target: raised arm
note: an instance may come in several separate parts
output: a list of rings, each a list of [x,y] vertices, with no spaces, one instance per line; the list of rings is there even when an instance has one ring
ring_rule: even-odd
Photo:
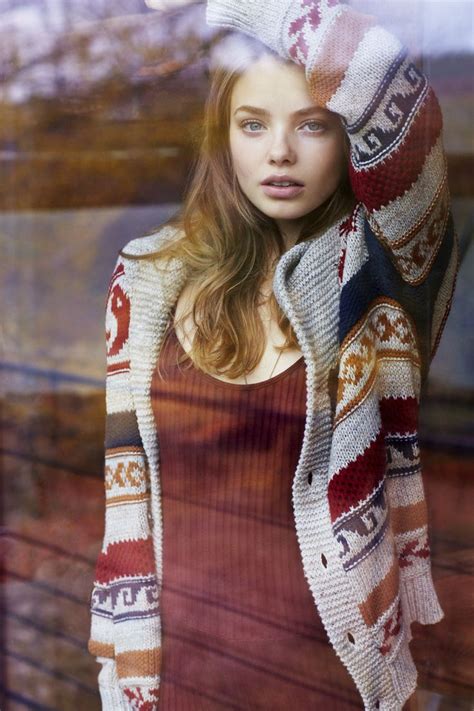
[[[158,708],[161,634],[158,613],[158,593],[150,528],[148,467],[138,427],[130,384],[129,328],[130,304],[125,261],[119,256],[109,285],[106,309],[106,340],[107,346],[105,468],[105,529],[101,550],[98,556],[90,602],[91,625],[88,649],[102,666],[98,676],[103,711],[120,711],[133,708],[146,708],[150,711]]]
[[[383,247],[401,281],[396,292],[405,292],[404,304],[417,322],[425,374],[436,349],[452,297],[457,267],[457,245],[452,222],[442,139],[442,118],[438,101],[424,74],[412,62],[398,39],[378,24],[375,19],[333,0],[208,0],[206,17],[208,24],[233,28],[255,37],[280,55],[304,67],[311,95],[315,102],[340,115],[351,144],[350,173],[353,192],[365,211],[367,236]]]

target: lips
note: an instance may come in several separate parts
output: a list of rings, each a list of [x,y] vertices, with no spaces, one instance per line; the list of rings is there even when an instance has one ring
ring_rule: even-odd
[[[293,198],[301,194],[304,190],[304,186],[294,184],[285,186],[279,185],[281,186],[270,184],[262,184],[262,190],[267,196],[271,198],[282,199],[286,199]]]
[[[269,185],[282,186],[284,183],[286,187],[293,186],[302,186],[305,184],[293,177],[285,174],[281,175],[274,174],[269,176],[264,180],[262,181],[262,185]]]

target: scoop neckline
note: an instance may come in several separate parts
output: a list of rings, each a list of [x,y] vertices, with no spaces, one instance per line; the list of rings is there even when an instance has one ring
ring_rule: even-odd
[[[200,378],[211,382],[217,386],[223,387],[228,389],[241,390],[252,390],[267,386],[276,382],[289,374],[300,366],[304,361],[303,355],[286,369],[268,379],[254,383],[232,383],[221,380],[203,371],[197,367],[183,347],[178,337],[173,322],[170,329],[170,334],[174,339],[180,351],[185,354],[188,360],[191,364],[194,371]]]

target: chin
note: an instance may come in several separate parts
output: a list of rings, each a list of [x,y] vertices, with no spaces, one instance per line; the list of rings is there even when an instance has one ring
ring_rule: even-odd
[[[291,211],[287,209],[277,209],[271,210],[263,208],[259,208],[268,216],[274,219],[283,220],[297,220],[299,219],[309,212],[309,210],[300,209]]]

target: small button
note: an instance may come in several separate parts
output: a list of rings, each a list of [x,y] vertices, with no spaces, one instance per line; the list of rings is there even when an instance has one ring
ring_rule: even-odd
[[[348,632],[347,635],[347,637],[350,643],[354,645],[355,643],[355,639],[351,632]]]
[[[326,569],[327,567],[327,560],[324,554],[325,553],[321,553],[321,560],[322,564]]]
[[[311,470],[308,474],[308,477],[307,477],[309,485],[313,484],[312,483],[312,481],[313,475]]]

